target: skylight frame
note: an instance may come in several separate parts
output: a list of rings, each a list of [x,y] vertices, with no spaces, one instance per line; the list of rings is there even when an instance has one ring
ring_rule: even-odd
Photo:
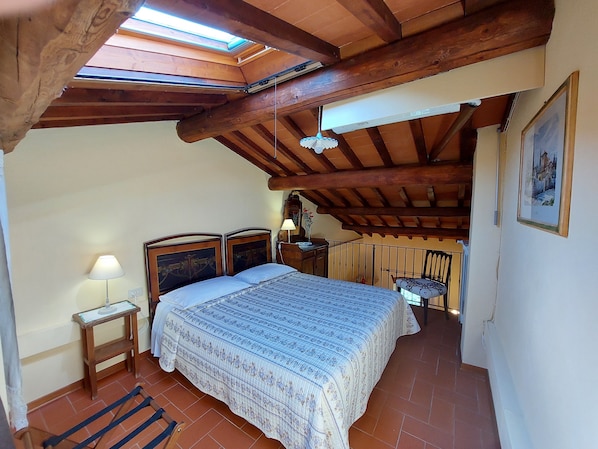
[[[126,21],[121,25],[122,29],[184,44],[208,49],[230,54],[240,50],[247,45],[253,45],[251,41],[211,27],[143,6],[142,6],[134,16]]]

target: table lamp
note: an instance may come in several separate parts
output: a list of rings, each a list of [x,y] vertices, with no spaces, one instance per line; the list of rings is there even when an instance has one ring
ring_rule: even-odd
[[[89,279],[98,280],[105,280],[106,284],[106,291],[105,306],[97,312],[101,314],[107,314],[115,311],[116,307],[110,305],[108,290],[108,280],[120,277],[124,275],[124,271],[114,255],[102,255],[97,260],[89,274]]]
[[[295,231],[296,227],[292,219],[288,218],[283,221],[281,228],[282,231],[287,231],[288,243],[290,243],[290,231]]]

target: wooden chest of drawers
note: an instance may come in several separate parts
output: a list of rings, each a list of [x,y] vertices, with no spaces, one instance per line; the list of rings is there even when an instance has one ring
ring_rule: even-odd
[[[278,242],[277,247],[276,258],[278,263],[283,263],[292,267],[304,273],[317,275],[324,277],[328,277],[328,242],[323,239],[312,239],[312,245],[305,244]]]

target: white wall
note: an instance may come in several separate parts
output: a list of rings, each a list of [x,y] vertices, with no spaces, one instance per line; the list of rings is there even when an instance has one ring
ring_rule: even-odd
[[[598,440],[598,389],[595,382],[598,369],[598,329],[595,318],[597,296],[594,287],[598,264],[597,258],[598,240],[597,230],[598,154],[596,147],[598,140],[598,66],[596,55],[598,4],[595,0],[556,0],[556,15],[546,54],[546,84],[544,88],[523,94],[518,103],[508,135],[501,247],[495,325],[507,360],[530,439],[535,449],[595,448]],[[569,235],[565,238],[518,223],[516,219],[521,131],[543,104],[574,70],[580,70],[579,96],[576,127]]]
[[[23,371],[25,400],[29,402],[80,380],[83,376],[79,331],[71,318],[73,313],[102,305],[105,294],[105,282],[87,279],[87,274],[98,255],[109,252],[115,254],[125,270],[125,277],[109,281],[111,300],[125,300],[129,289],[143,287],[143,296],[137,300],[147,317],[147,306],[143,242],[166,235],[195,231],[223,233],[247,226],[269,227],[276,233],[280,225],[283,206],[282,192],[270,192],[267,187],[267,175],[214,140],[186,144],[177,137],[174,123],[161,123],[101,126],[30,131],[15,151],[5,156],[7,193],[9,210],[14,296]],[[98,327],[100,341],[113,338],[120,330],[119,325]],[[149,347],[149,335],[146,325],[140,337],[142,351]]]
[[[477,367],[486,367],[486,354],[482,344],[483,325],[485,320],[491,320],[496,296],[497,280],[497,269],[499,258],[500,228],[494,224],[494,215],[496,208],[498,191],[497,172],[499,145],[499,137],[496,126],[478,130],[478,141],[474,158],[474,173],[470,229],[470,241],[467,283],[461,344],[462,362]]]

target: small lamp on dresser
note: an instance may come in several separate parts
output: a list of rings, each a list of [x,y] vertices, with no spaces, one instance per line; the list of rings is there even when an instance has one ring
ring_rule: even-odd
[[[282,231],[287,231],[287,238],[289,244],[290,242],[290,232],[295,230],[297,228],[296,227],[292,219],[288,218],[283,221],[281,228]]]
[[[102,255],[97,260],[89,274],[89,279],[98,280],[105,280],[106,284],[106,291],[105,306],[97,312],[101,314],[107,314],[114,311],[115,307],[111,306],[108,293],[108,280],[117,278],[124,275],[124,271],[120,264],[114,255]]]

